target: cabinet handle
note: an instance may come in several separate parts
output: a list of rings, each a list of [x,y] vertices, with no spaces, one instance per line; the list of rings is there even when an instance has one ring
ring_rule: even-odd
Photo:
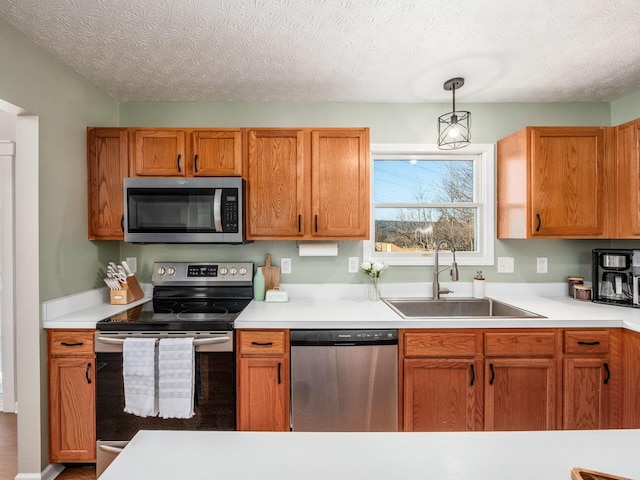
[[[124,232],[124,215],[121,216],[121,221],[120,223],[122,232]]]
[[[281,384],[281,365],[283,365],[279,362],[278,361],[277,378],[277,383],[280,384]]]
[[[537,214],[536,215],[538,224],[537,222],[537,224],[536,231],[539,232],[541,227],[541,217],[539,213]]]
[[[301,215],[298,215],[298,233],[301,233]]]
[[[178,154],[177,161],[177,167],[178,173],[181,173],[181,167],[180,163],[181,159],[181,154]]]
[[[489,385],[493,385],[495,378],[495,373],[493,364],[489,364],[490,372],[491,376],[490,377]]]
[[[595,346],[600,344],[600,342],[599,341],[587,342],[581,341],[577,341],[578,345],[589,346]]]
[[[91,363],[87,363],[87,365],[85,373],[86,379],[88,384],[91,384],[92,382],[89,376],[89,373],[91,369]]]
[[[472,363],[470,366],[471,381],[470,379],[470,386],[473,386],[475,381],[475,371],[474,366]]]
[[[251,344],[257,346],[272,346],[273,344],[273,342],[258,342],[252,341]]]
[[[317,234],[318,230],[318,216],[317,213],[314,217],[314,225],[315,231]]]
[[[608,363],[605,362],[603,365],[605,369],[606,374],[606,378],[605,378],[603,383],[606,385],[609,382],[611,375],[609,368]]]
[[[198,154],[196,154],[194,158],[194,165],[195,171],[197,174],[198,170]]]
[[[84,345],[84,343],[82,342],[69,343],[67,342],[61,342],[61,345],[67,347],[76,347]]]

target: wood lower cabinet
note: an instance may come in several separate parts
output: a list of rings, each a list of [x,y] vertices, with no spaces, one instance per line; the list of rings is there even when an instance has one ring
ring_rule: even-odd
[[[50,461],[54,463],[95,462],[96,435],[95,414],[95,377],[94,330],[68,330],[48,330],[49,372],[49,433]]]
[[[123,178],[127,177],[129,168],[128,157],[128,131],[124,128],[96,128],[88,127],[87,132],[88,202],[88,240],[123,240]]]
[[[237,426],[238,430],[253,431],[289,431],[289,393],[290,385],[289,350],[289,330],[237,330]]]
[[[482,411],[482,368],[480,334],[472,332],[405,331],[400,334],[403,353],[401,383],[402,431],[459,431],[482,430],[483,426]]]
[[[564,332],[563,344],[563,405],[562,428],[573,430],[619,428],[618,393],[621,375],[617,359],[618,339],[618,331],[605,329],[603,330],[568,330]]]
[[[556,352],[558,341],[559,331],[514,330],[484,333],[485,377],[484,414],[485,430],[549,430],[556,429],[558,425],[558,397],[560,390],[558,383]]]
[[[611,198],[615,189],[615,129],[602,127],[527,127],[498,142],[497,153],[498,238],[607,238],[615,233],[614,211],[615,205]]]
[[[293,240],[318,239],[367,239],[369,235],[369,129],[300,129],[284,130],[264,129],[248,131],[248,206],[249,213],[248,238],[254,240],[289,239]]]
[[[621,389],[621,428],[640,428],[640,332],[623,329],[621,333],[621,367],[623,379],[622,381],[623,385]]]

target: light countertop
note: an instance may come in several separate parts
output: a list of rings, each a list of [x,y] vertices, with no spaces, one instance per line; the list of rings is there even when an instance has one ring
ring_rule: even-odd
[[[488,480],[571,480],[571,468],[577,467],[640,480],[640,463],[637,458],[640,430],[602,430],[596,431],[410,433],[351,433],[140,431],[101,476],[101,480],[137,480],[142,478],[165,479],[188,478],[192,480],[217,478],[240,479],[259,478],[267,480],[308,479],[387,480],[391,479]]]
[[[385,328],[534,328],[538,327],[575,328],[622,327],[640,332],[640,309],[605,305],[571,299],[565,295],[566,284],[494,284],[487,285],[487,296],[538,314],[547,318],[450,318],[403,319],[382,301],[370,301],[367,297],[367,286],[362,284],[348,285],[321,284],[315,285],[282,285],[282,289],[288,292],[291,301],[284,303],[251,302],[235,321],[235,328],[325,328],[332,329]],[[127,305],[109,305],[108,300],[108,290],[99,289],[43,303],[43,328],[94,328],[97,321],[114,315],[150,300],[150,286],[145,286],[146,298]],[[423,284],[384,284],[382,290],[383,296],[391,298],[425,296],[429,287]],[[471,285],[460,282],[443,285],[451,288],[456,292],[451,297],[471,297]]]

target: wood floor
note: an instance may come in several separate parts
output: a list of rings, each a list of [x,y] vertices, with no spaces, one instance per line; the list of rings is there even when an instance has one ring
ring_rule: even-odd
[[[8,413],[0,413],[0,480],[13,480],[17,474],[17,434],[16,415]],[[96,480],[95,466],[74,466],[70,465],[55,479],[60,480]]]

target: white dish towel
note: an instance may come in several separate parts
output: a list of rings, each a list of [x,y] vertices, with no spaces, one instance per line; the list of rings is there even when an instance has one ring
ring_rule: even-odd
[[[194,378],[195,354],[193,342],[193,338],[171,338],[159,340],[158,369],[159,374],[158,383],[159,416],[163,418],[191,418],[194,414]]]
[[[125,412],[142,417],[157,416],[156,377],[156,340],[151,338],[128,338],[124,340],[123,351],[123,378],[125,398]]]

